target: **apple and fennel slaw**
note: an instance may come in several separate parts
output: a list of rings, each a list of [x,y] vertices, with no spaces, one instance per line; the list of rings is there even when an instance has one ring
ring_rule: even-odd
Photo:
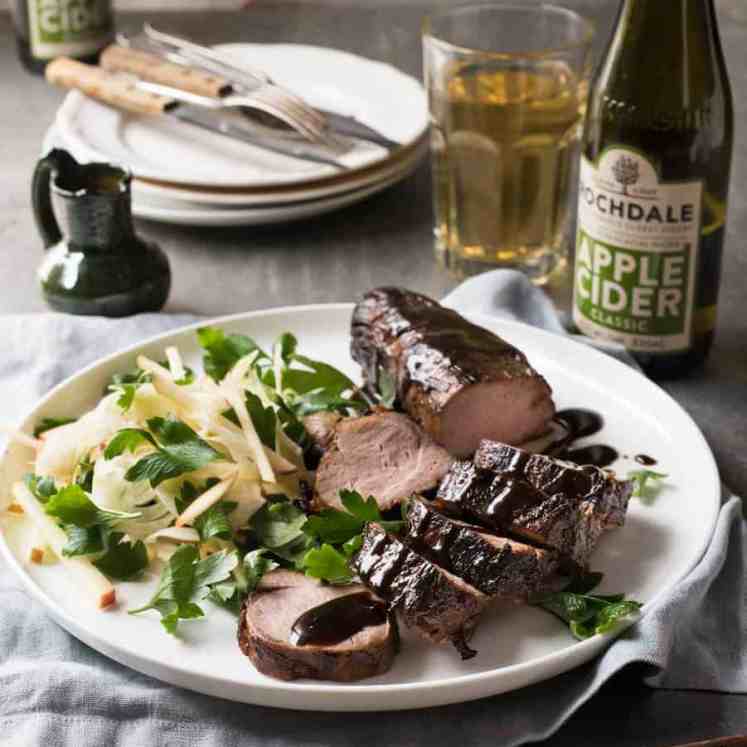
[[[155,597],[143,609],[157,609],[168,632],[174,632],[179,619],[203,616],[198,603],[206,599],[234,609],[259,576],[273,563],[261,549],[249,550],[241,542],[253,518],[267,545],[284,539],[295,522],[298,530],[306,518],[295,502],[302,502],[313,479],[303,457],[309,442],[302,420],[305,416],[325,410],[347,415],[369,407],[351,380],[334,367],[299,354],[296,337],[285,332],[266,353],[249,337],[206,326],[196,333],[203,352],[204,374],[188,369],[176,347],[166,347],[163,362],[139,354],[136,370],[114,376],[96,407],[78,418],[43,418],[32,437],[19,432],[10,435],[35,449],[33,472],[13,486],[13,495],[5,500],[5,516],[29,518],[35,533],[28,560],[32,562],[61,562],[73,583],[102,609],[113,605],[117,596],[112,581],[136,579],[149,568],[164,567]],[[309,552],[319,551],[308,536],[277,545],[278,554],[302,569]],[[310,557],[308,568],[326,562],[324,545],[320,557]]]

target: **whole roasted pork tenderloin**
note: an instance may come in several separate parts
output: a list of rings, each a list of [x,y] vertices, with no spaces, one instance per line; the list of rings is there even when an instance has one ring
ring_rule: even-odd
[[[445,308],[426,296],[399,288],[378,288],[367,293],[353,311],[351,353],[362,368],[367,389],[374,394],[383,375],[395,381],[398,402],[435,440],[457,457],[473,454],[482,439],[492,439],[511,444],[520,444],[545,433],[555,410],[549,385],[532,367],[523,353],[498,336],[466,320],[455,311]]]
[[[284,570],[275,570],[263,577],[256,591],[249,596],[242,607],[239,618],[238,639],[241,650],[263,674],[285,680],[307,678],[349,682],[382,674],[390,668],[398,648],[398,636],[396,622],[390,614],[379,624],[363,628],[342,641],[332,644],[299,645],[293,642],[293,626],[300,616],[328,602],[352,595],[366,594],[375,603],[375,597],[361,585],[334,586],[322,584],[300,573]]]
[[[370,523],[364,530],[362,547],[355,558],[355,566],[361,581],[377,595],[388,602],[391,608],[399,613],[404,624],[435,644],[450,640],[465,660],[477,654],[467,643],[488,600],[484,594],[463,580],[436,565],[411,549],[400,540],[384,531],[378,524]]]
[[[324,507],[342,508],[338,492],[343,489],[358,491],[363,497],[374,496],[381,510],[387,510],[412,494],[422,492],[436,487],[453,462],[453,458],[413,421],[406,415],[392,411],[380,411],[366,416],[342,419],[337,422],[317,469],[315,489],[317,506]]]

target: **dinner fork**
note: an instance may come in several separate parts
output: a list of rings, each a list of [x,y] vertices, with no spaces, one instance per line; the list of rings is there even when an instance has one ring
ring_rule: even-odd
[[[131,81],[137,89],[162,96],[172,101],[189,104],[208,109],[219,111],[230,109],[242,109],[247,106],[247,94],[228,94],[218,98],[204,96],[166,85],[135,78],[131,78]],[[353,144],[339,138],[327,136],[320,145],[326,146],[331,155],[338,156],[352,150]],[[287,134],[292,137],[292,132]]]
[[[230,79],[235,87],[239,87],[241,93],[268,113],[273,114],[304,134],[317,139],[324,137],[327,124],[325,117],[295,94],[274,82],[265,72],[247,65],[237,65],[230,56],[185,38],[163,32],[146,23],[143,30],[146,39],[178,55],[188,64],[197,65]]]

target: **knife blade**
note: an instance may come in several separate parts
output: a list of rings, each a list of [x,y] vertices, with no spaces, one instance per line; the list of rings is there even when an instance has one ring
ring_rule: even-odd
[[[348,167],[329,153],[326,147],[303,139],[263,134],[260,128],[247,123],[239,113],[225,112],[218,113],[190,104],[174,102],[165,113],[189,124],[274,152],[308,161],[333,166],[344,171]]]
[[[133,113],[154,116],[168,116],[227,137],[271,151],[299,159],[332,166],[340,170],[349,169],[327,147],[298,138],[269,134],[260,126],[251,123],[237,113],[233,116],[179,102],[149,91],[140,90],[132,76],[122,76],[69,58],[59,57],[47,65],[45,76],[50,83],[68,89],[75,89],[116,108]]]
[[[354,117],[315,107],[317,111],[325,117],[328,126],[331,131],[336,134],[355,138],[373,143],[381,146],[391,151],[401,147],[400,143],[390,139],[379,132]]]

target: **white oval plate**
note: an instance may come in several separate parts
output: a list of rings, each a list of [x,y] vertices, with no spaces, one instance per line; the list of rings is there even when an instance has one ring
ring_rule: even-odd
[[[180,225],[215,226],[237,226],[270,225],[300,220],[329,213],[358,202],[381,191],[398,182],[410,173],[418,163],[414,161],[408,168],[368,187],[325,198],[289,204],[243,208],[233,208],[195,205],[187,206],[177,201],[152,199],[148,201],[133,197],[132,211],[134,216],[155,221]]]
[[[125,665],[178,686],[248,703],[290,708],[334,711],[411,709],[464,701],[516,689],[551,677],[586,662],[601,652],[614,636],[598,636],[576,643],[564,625],[547,613],[525,606],[491,614],[481,625],[472,641],[479,655],[463,663],[450,646],[435,647],[404,635],[402,651],[389,674],[360,683],[347,685],[306,681],[290,683],[273,680],[258,673],[236,647],[236,620],[225,610],[210,607],[204,620],[184,622],[182,640],[164,634],[155,613],[129,617],[125,611],[149,599],[156,579],[117,585],[119,608],[105,613],[84,606],[59,565],[41,566],[27,563],[11,528],[15,518],[6,520],[0,550],[28,590],[64,628],[93,648]],[[604,413],[606,426],[596,439],[613,445],[626,457],[613,466],[622,474],[637,466],[631,456],[643,452],[658,458],[658,468],[670,475],[665,488],[651,506],[632,499],[625,528],[605,534],[591,562],[594,569],[606,573],[602,588],[607,593],[623,591],[646,604],[669,591],[698,563],[712,535],[721,499],[717,469],[707,443],[693,421],[674,400],[636,371],[580,343],[524,325],[471,314],[470,318],[518,345],[550,382],[558,408],[581,405]],[[234,332],[247,333],[266,346],[282,331],[294,331],[305,353],[330,362],[357,378],[359,371],[348,356],[350,303],[277,309],[228,317],[212,322]],[[133,367],[138,350],[157,357],[166,345],[178,345],[190,366],[200,363],[194,326],[158,337],[93,365],[52,390],[22,423],[28,433],[39,417],[74,415],[94,405],[111,374]],[[8,449],[0,466],[0,489],[7,491],[28,469],[31,452],[16,443]]]
[[[212,133],[168,117],[148,117],[125,114],[72,90],[57,113],[56,123],[66,142],[89,160],[108,160],[128,166],[136,176],[180,185],[228,188],[270,187],[341,178],[341,172],[333,167],[304,161],[274,153]],[[300,45],[230,44],[219,47],[250,65],[263,69],[278,83],[299,94],[312,105],[355,117],[405,147],[413,144],[422,136],[429,124],[425,93],[420,83],[392,66],[333,49]],[[355,147],[340,159],[354,172],[385,163],[396,155],[379,146],[357,140]]]

